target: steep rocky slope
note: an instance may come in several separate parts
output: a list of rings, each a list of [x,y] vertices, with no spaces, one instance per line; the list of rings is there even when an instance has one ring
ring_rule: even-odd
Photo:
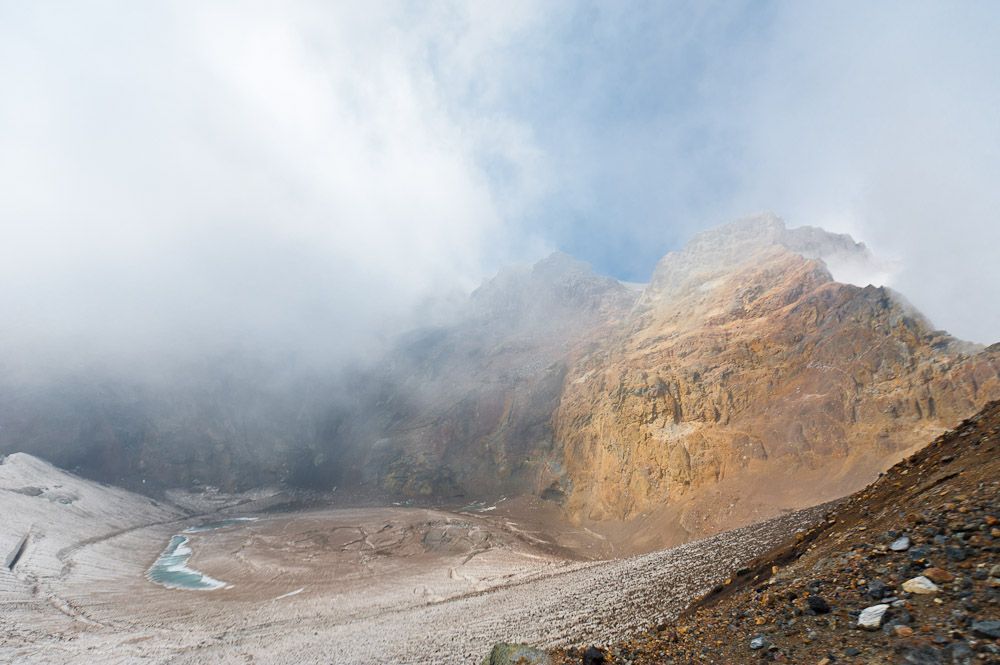
[[[1000,394],[1000,346],[984,350],[935,330],[902,299],[884,288],[858,287],[834,281],[825,262],[865,264],[868,250],[848,237],[808,228],[790,230],[775,216],[763,213],[697,235],[682,252],[665,256],[641,294],[598,276],[566,257],[554,256],[527,273],[503,274],[473,295],[472,315],[455,328],[424,335],[398,353],[383,379],[377,408],[343,413],[335,459],[342,469],[363,468],[366,479],[382,488],[412,493],[490,493],[530,491],[563,505],[569,518],[641,549],[674,544],[842,496],[864,485],[914,447]],[[356,426],[357,414],[377,413],[378,427],[365,431]],[[625,526],[608,529],[609,519]]]
[[[730,580],[696,603],[680,617],[605,648],[607,662],[636,665],[698,662],[715,663],[786,662],[827,664],[837,662],[895,663],[916,665],[1000,663],[1000,543],[1000,403],[996,402],[888,471],[874,483],[848,498],[819,524],[746,567],[734,571]],[[580,649],[556,653],[556,662],[580,663]]]
[[[323,467],[311,473],[324,483],[335,477],[345,484],[358,474],[382,490],[414,495],[488,494],[535,492],[539,477],[563,469],[561,452],[554,437],[552,415],[563,395],[569,352],[613,330],[627,315],[639,293],[612,279],[596,275],[589,266],[558,252],[535,265],[508,268],[474,292],[461,322],[450,328],[414,331],[377,371],[354,377],[356,400],[332,411],[323,435],[315,444]]]
[[[935,330],[887,289],[835,283],[819,256],[863,254],[866,250],[849,239],[815,230],[786,230],[780,219],[762,214],[696,236],[683,252],[664,257],[626,323],[573,359],[555,421],[556,440],[563,446],[567,467],[566,482],[576,488],[566,507],[591,519],[628,518],[666,503],[688,502],[677,518],[688,533],[705,534],[771,514],[775,507],[792,507],[833,499],[861,486],[918,444],[1000,394],[1000,349],[981,350]]]

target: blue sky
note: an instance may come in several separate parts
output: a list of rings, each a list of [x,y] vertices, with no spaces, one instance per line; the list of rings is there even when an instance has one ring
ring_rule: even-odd
[[[121,348],[131,342],[188,347],[251,333],[354,351],[388,330],[406,328],[443,295],[459,299],[508,260],[535,260],[553,249],[565,251],[620,279],[645,282],[657,260],[700,230],[758,210],[774,210],[792,226],[811,224],[851,234],[900,267],[890,281],[942,328],[983,343],[1000,340],[1000,276],[994,254],[1000,242],[1000,121],[1000,5],[990,2],[570,2],[566,1],[325,3],[321,2],[0,2],[0,232],[0,305],[7,313],[4,337]]]

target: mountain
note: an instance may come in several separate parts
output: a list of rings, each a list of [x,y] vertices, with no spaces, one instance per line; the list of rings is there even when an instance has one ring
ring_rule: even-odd
[[[561,503],[572,520],[596,524],[610,520],[634,523],[629,538],[648,539],[647,547],[669,544],[754,522],[787,510],[836,498],[861,487],[921,443],[1000,394],[1000,347],[982,349],[933,329],[910,305],[886,288],[837,283],[825,261],[863,265],[871,260],[866,248],[847,237],[808,227],[789,230],[777,216],[763,214],[738,220],[694,237],[683,251],[665,256],[641,292],[600,276],[563,255],[554,255],[531,269],[505,271],[473,293],[467,318],[454,328],[420,333],[397,351],[381,376],[374,409],[342,413],[333,455],[342,468],[361,468],[368,483],[411,494],[532,492]],[[359,412],[367,425],[378,422],[373,432],[350,424]]]
[[[206,482],[238,488],[279,481],[307,487],[358,487],[382,496],[473,497],[532,494],[554,502],[573,523],[595,527],[638,550],[674,544],[845,495],[863,486],[914,448],[1000,394],[1000,345],[983,349],[933,329],[908,303],[886,288],[836,283],[827,267],[847,265],[859,272],[873,262],[866,248],[849,237],[810,227],[788,229],[780,219],[765,212],[696,235],[683,250],[663,257],[647,285],[628,285],[596,274],[588,265],[558,252],[532,266],[509,266],[474,292],[454,324],[407,333],[380,362],[335,375],[296,372],[276,360],[250,355],[189,368],[157,383],[91,374],[47,384],[11,383],[0,394],[0,451],[27,450],[101,480],[149,489]]]
[[[871,285],[863,288],[834,281],[821,256],[864,260],[868,250],[847,238],[808,228],[789,230],[773,215],[757,215],[697,235],[683,251],[664,257],[627,319],[597,344],[572,357],[554,427],[568,469],[563,482],[576,488],[566,508],[595,520],[626,519],[663,506],[683,507],[673,517],[687,534],[703,535],[771,515],[776,508],[798,507],[839,497],[862,486],[921,443],[1000,394],[1000,346],[983,350],[936,330],[891,291]]]
[[[343,484],[359,469],[366,481],[388,491],[413,495],[492,494],[534,492],[545,469],[562,470],[561,454],[553,430],[553,414],[563,396],[569,353],[610,332],[628,313],[638,294],[614,279],[598,276],[587,265],[559,252],[530,267],[509,267],[474,291],[461,323],[449,328],[414,331],[377,371],[354,377],[351,392],[359,398],[333,413],[324,437],[317,442],[326,465],[320,478],[338,477]]]
[[[167,488],[209,484],[232,490],[278,483],[289,476],[289,463],[315,435],[315,428],[332,402],[341,399],[335,376],[320,377],[263,354],[243,351],[197,363],[170,364],[151,359],[148,367],[116,368],[100,365],[31,371],[12,363],[0,367],[0,453],[27,452],[90,478],[142,492],[156,492]]]

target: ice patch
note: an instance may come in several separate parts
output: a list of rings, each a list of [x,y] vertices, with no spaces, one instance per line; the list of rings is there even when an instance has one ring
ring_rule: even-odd
[[[292,596],[296,595],[304,591],[304,588],[301,588],[294,591],[292,591],[274,598],[274,600],[278,600]]]
[[[152,582],[172,589],[191,590],[215,590],[221,588],[233,588],[231,585],[188,567],[187,563],[194,551],[188,545],[189,539],[182,534],[199,533],[223,528],[247,521],[255,521],[255,516],[228,519],[191,527],[172,537],[167,547],[146,573],[146,577]]]
[[[253,517],[241,517],[237,518],[232,518],[208,523],[187,528],[181,533],[196,533],[220,529],[243,522],[251,521],[255,521],[259,518]]]
[[[458,509],[459,512],[486,512],[491,511],[496,509],[498,507],[496,505],[490,506],[486,506],[485,502],[477,502],[477,503],[465,506]]]
[[[188,539],[180,535],[174,535],[167,547],[146,574],[148,580],[169,588],[188,590],[213,590],[224,587],[226,583],[215,579],[205,574],[190,568],[186,565],[192,553],[191,548],[187,546]]]

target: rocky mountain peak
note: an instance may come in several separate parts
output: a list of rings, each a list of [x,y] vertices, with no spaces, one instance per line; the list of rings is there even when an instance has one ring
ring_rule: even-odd
[[[470,303],[474,319],[480,324],[489,322],[501,328],[526,325],[547,329],[599,314],[609,306],[616,307],[632,301],[636,296],[613,278],[597,275],[589,264],[561,252],[555,252],[531,266],[521,264],[505,267],[493,278],[485,281],[471,296]]]
[[[866,246],[853,240],[849,235],[832,233],[821,228],[808,226],[789,229],[781,218],[770,212],[760,212],[713,228],[695,235],[681,251],[667,254],[656,266],[650,284],[656,290],[669,294],[681,288],[686,282],[700,277],[702,282],[719,273],[729,273],[741,266],[765,263],[790,252],[807,259],[820,259],[826,269],[830,263],[837,266],[844,264],[865,265],[874,261]]]

